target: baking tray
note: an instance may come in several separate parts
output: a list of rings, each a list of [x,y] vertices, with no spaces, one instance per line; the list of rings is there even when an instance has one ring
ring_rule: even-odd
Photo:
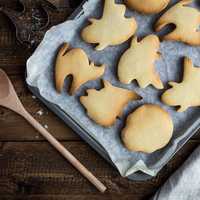
[[[73,130],[86,142],[96,151],[107,161],[114,167],[115,167],[109,156],[103,147],[79,124],[70,116],[61,109],[61,108],[54,104],[48,101],[41,96],[38,89],[29,85],[28,86],[29,90],[41,101],[53,112],[61,119]],[[144,181],[148,179],[153,178],[152,176],[145,174],[141,172],[136,172],[127,177],[127,178],[131,180]],[[84,0],[80,6],[76,9],[68,19],[73,19],[81,15],[82,13],[82,5],[87,1],[85,0]],[[172,155],[170,159],[175,155],[175,154],[189,139],[200,127],[196,126],[195,128],[191,130],[191,135],[186,138],[184,144],[178,146],[177,151]]]

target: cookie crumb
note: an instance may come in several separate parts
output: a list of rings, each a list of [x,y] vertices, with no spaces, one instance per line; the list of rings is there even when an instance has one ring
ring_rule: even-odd
[[[48,129],[48,125],[45,124],[44,127],[46,129]]]
[[[44,114],[43,110],[40,110],[35,113],[41,116]]]

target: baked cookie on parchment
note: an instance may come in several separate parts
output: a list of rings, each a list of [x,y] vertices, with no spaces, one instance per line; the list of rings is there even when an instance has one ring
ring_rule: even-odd
[[[164,92],[162,96],[162,101],[166,104],[172,106],[180,106],[180,107],[177,112],[182,112],[188,109],[189,107],[200,106],[200,85],[199,87],[200,79],[200,67],[194,67],[193,63],[192,63],[191,59],[185,57],[184,62],[184,72],[183,79],[181,83],[171,82],[169,82],[169,85],[173,87]]]
[[[146,14],[155,14],[160,12],[166,8],[170,1],[171,0],[125,0],[125,2],[129,8],[130,8],[139,12]]]
[[[87,92],[88,96],[81,96],[80,99],[81,104],[86,108],[88,116],[98,124],[102,126],[108,127],[113,125],[115,123],[117,116],[118,118],[122,114],[123,110],[128,103],[129,101],[136,100],[140,99],[140,97],[133,91],[113,86],[109,82],[104,80],[103,82],[104,84],[104,88],[98,91],[99,90],[93,89],[88,89]]]
[[[167,112],[157,105],[147,104],[142,106],[141,106],[128,116],[125,127],[122,131],[121,136],[123,142],[126,148],[130,151],[142,152],[147,153],[151,153],[162,148],[167,145],[171,138],[173,133],[173,124],[172,120],[170,116]]]
[[[93,62],[89,63],[88,57],[87,56],[83,49],[77,48],[73,48],[75,49],[68,50],[69,46],[66,42],[61,48],[57,56],[55,68],[55,74],[56,88],[58,92],[61,92],[63,87],[65,78],[69,75],[73,75],[73,78],[69,94],[73,95],[80,86],[85,83],[91,80],[94,80],[98,78],[103,75],[105,70],[105,66],[103,65],[99,67],[95,66]]]
[[[158,52],[160,44],[159,39],[156,35],[148,35],[139,42],[138,43],[137,37],[133,38],[131,44],[130,48],[127,50],[125,52],[121,57],[118,66],[118,76],[121,83],[128,84],[132,82],[132,81],[136,79],[140,87],[144,88],[151,84],[158,89],[162,89],[163,85],[158,74],[155,70],[154,62],[158,59],[160,58],[160,54]]]
[[[164,40],[169,40],[178,41],[186,43],[190,45],[200,45],[200,33],[199,29],[200,21],[200,12],[195,8],[187,6],[188,4],[192,2],[192,0],[182,0],[176,4],[171,8],[164,13],[157,22],[155,26],[155,28],[157,32],[161,30],[164,27],[169,24],[174,24],[176,27],[173,31],[163,37]]]
[[[104,6],[103,15],[100,19],[90,19],[88,20],[92,23],[91,24],[84,28],[81,33],[83,40],[89,43],[98,44],[96,47],[96,50],[102,50],[111,45],[118,45],[124,42],[130,38],[135,33],[137,28],[137,24],[134,18],[133,17],[129,18],[127,18],[124,16],[126,8],[125,5],[121,4],[117,4],[116,5],[115,0],[104,0],[105,2]]]

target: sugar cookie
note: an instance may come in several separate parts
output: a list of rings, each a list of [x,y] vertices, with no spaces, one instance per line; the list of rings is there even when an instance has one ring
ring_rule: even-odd
[[[100,19],[90,19],[88,20],[92,23],[91,24],[84,28],[81,34],[83,39],[87,42],[89,43],[98,44],[98,46],[96,46],[96,50],[102,50],[108,46],[111,45],[118,45],[124,42],[130,38],[135,32],[137,28],[137,24],[134,18],[128,18],[124,17],[125,12],[126,8],[125,5],[119,4],[115,4],[115,0],[105,0],[103,15]]]
[[[90,118],[94,120],[97,123],[103,126],[108,127],[114,124],[116,120],[116,118],[120,116],[121,115],[124,108],[128,103],[128,102],[132,100],[136,100],[140,98],[135,92],[125,89],[116,87],[112,85],[107,81],[104,80],[104,88],[98,91],[94,89],[91,89],[87,90],[87,92],[88,96],[84,96],[80,97],[80,101],[83,106],[85,107]]]
[[[88,81],[97,79],[98,78],[104,74],[105,67],[103,64],[101,67],[97,67],[93,64],[95,63],[90,63],[86,54],[83,50],[79,48],[75,48],[70,50],[68,50],[69,46],[65,43],[61,48],[57,56],[55,70],[56,89],[60,93],[63,87],[65,78],[69,75],[73,75],[73,79],[70,90],[70,94],[74,94],[75,92],[80,86]]]
[[[155,35],[147,35],[143,40],[139,42],[137,41],[137,37],[133,38],[131,45],[131,46],[121,57],[118,66],[118,74],[119,80],[123,83],[128,84],[132,81],[136,79],[140,87],[144,88],[150,84],[154,85],[156,88],[161,89],[163,88],[163,85],[160,79],[158,74],[156,73],[154,63],[160,57],[158,52],[160,43],[158,37]]]
[[[159,20],[157,22],[155,27],[157,32],[161,30],[164,27],[169,24],[173,24],[177,27],[170,33],[164,36],[165,41],[166,40],[171,40],[178,41],[186,43],[190,45],[200,45],[200,33],[198,29],[199,29],[200,21],[200,12],[196,9],[191,7],[185,6],[188,4],[193,1],[191,0],[182,0],[174,6],[161,16]]]
[[[157,150],[162,148],[166,145],[167,145],[170,140],[172,136],[173,130],[173,123],[171,118],[169,114],[159,106],[147,104],[142,106],[137,109],[131,114],[129,115],[127,119],[125,128],[122,131],[121,137],[124,144],[127,149],[131,151],[135,151],[147,153],[151,153]]]
[[[177,111],[182,112],[186,110],[190,107],[196,106],[200,106],[200,89],[199,85],[200,81],[200,68],[198,67],[194,67],[192,62],[189,58],[185,58],[184,61],[184,74],[182,82],[180,83],[173,82],[169,82],[169,85],[173,86],[172,87],[172,88],[167,90],[162,96],[162,101],[167,104],[171,106],[180,106],[179,110]]]
[[[153,14],[158,13],[165,9],[168,4],[169,4],[170,0],[126,0],[125,2],[128,6],[129,7],[132,9],[145,14]]]

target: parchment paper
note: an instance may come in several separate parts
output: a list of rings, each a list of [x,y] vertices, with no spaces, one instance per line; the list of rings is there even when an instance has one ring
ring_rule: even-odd
[[[141,171],[154,177],[160,169],[165,165],[174,154],[189,138],[200,124],[199,113],[199,108],[192,108],[183,113],[177,113],[174,109],[162,104],[159,98],[163,91],[159,91],[151,86],[141,90],[135,82],[128,85],[121,84],[118,80],[116,74],[117,64],[121,54],[130,46],[130,40],[121,45],[113,47],[109,47],[102,51],[95,51],[93,46],[84,42],[80,37],[80,32],[83,27],[88,24],[87,17],[100,17],[102,13],[103,0],[88,0],[83,7],[83,11],[74,20],[65,22],[59,25],[52,27],[46,34],[43,40],[34,53],[27,62],[27,83],[38,88],[42,96],[49,101],[57,105],[67,113],[86,129],[106,150],[122,176],[127,176],[137,171]],[[67,82],[64,88],[62,94],[58,94],[55,89],[54,82],[54,67],[55,57],[60,46],[64,42],[68,42],[73,47],[79,47],[84,49],[87,53],[90,59],[97,64],[106,64],[107,68],[103,78],[109,81],[116,86],[130,89],[135,91],[144,98],[142,101],[130,102],[128,106],[124,109],[123,115],[121,119],[117,119],[115,125],[109,128],[104,128],[96,124],[88,118],[84,109],[79,101],[79,96],[84,95],[87,88],[95,88],[99,89],[102,87],[100,79],[95,81],[91,81],[81,87],[75,96],[69,96],[66,91],[67,87]],[[151,154],[138,153],[134,152],[129,152],[122,144],[120,138],[120,132],[124,125],[127,116],[139,106],[145,103],[151,103],[160,105],[170,113],[173,119],[174,125],[174,130],[173,137],[169,144],[163,149]],[[182,75],[182,61],[184,56],[190,57],[197,66],[200,66],[200,47],[193,47],[177,42],[167,42],[165,41],[161,43],[160,51],[163,57],[156,63],[156,67],[166,88],[168,81],[181,81]],[[142,37],[153,32],[153,24],[160,15],[147,16],[128,10],[127,9],[126,16],[135,16],[139,27],[137,33],[137,37]],[[177,0],[171,2],[174,4]]]

